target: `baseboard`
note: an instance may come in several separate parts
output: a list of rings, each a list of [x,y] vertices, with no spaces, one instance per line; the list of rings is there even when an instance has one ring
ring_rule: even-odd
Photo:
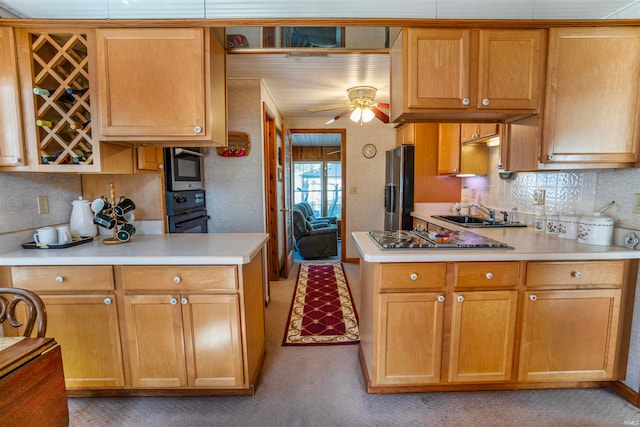
[[[343,261],[343,262],[348,263],[354,263],[359,264],[360,260],[360,258],[345,258]]]
[[[640,407],[639,402],[640,404],[640,393],[635,391],[623,383],[619,381],[615,381],[610,383],[610,389],[628,401],[636,407]]]

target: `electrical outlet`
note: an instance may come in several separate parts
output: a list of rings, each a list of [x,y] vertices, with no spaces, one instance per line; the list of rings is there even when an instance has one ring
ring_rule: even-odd
[[[44,195],[39,195],[38,197],[37,195],[37,200],[38,214],[47,214],[49,213],[49,209],[48,196]]]
[[[534,190],[533,193],[533,204],[536,205],[544,205],[545,203],[545,190]]]
[[[349,188],[349,194],[354,195],[358,193],[358,189],[357,186],[352,186],[350,187]]]
[[[634,196],[633,209],[632,208],[633,213],[638,214],[640,214],[640,193],[636,193]]]

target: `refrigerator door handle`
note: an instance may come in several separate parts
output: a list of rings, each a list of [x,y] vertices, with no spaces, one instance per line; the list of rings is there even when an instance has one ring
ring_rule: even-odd
[[[395,212],[395,192],[394,185],[392,184],[388,184],[385,188],[385,208],[386,212],[391,213]]]

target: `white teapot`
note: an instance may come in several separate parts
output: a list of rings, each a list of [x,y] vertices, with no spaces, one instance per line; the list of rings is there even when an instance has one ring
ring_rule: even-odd
[[[93,216],[90,207],[90,202],[80,197],[78,199],[71,202],[73,206],[70,221],[70,229],[72,236],[92,237],[97,235],[97,228],[93,221]]]

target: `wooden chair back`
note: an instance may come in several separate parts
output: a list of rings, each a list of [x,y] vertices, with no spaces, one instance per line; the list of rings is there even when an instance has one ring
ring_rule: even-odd
[[[0,325],[6,320],[10,326],[16,328],[25,327],[23,335],[29,338],[37,321],[37,337],[45,337],[47,324],[47,318],[45,305],[41,298],[36,294],[28,290],[16,288],[0,288]],[[16,314],[16,309],[22,301],[28,310],[28,318],[24,322],[20,320],[20,310]]]

